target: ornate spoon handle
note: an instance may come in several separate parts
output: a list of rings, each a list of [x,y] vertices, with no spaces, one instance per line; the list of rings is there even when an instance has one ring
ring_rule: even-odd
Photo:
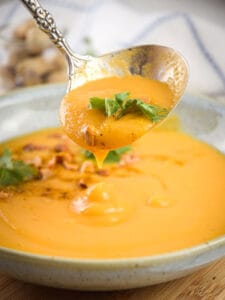
[[[74,72],[74,68],[79,66],[82,62],[88,60],[89,58],[90,57],[86,56],[79,55],[73,52],[70,48],[66,41],[61,32],[57,27],[55,22],[52,16],[46,9],[42,7],[38,0],[21,0],[23,4],[27,7],[40,29],[46,33],[55,45],[59,48],[66,54],[69,65],[69,75],[70,75]]]
[[[45,9],[41,6],[38,0],[21,0],[28,9],[33,16],[40,29],[44,31],[49,37],[56,46],[60,48],[64,48],[67,44],[61,32],[57,27],[55,22],[51,14]]]

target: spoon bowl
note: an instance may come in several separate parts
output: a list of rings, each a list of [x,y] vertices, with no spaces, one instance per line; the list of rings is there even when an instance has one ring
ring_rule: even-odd
[[[82,85],[86,82],[106,77],[118,76],[121,77],[129,75],[137,75],[154,80],[167,83],[174,96],[174,101],[177,102],[184,92],[188,78],[188,69],[184,58],[177,52],[173,49],[168,47],[157,45],[143,45],[113,52],[97,57],[86,57],[86,60],[82,61],[78,68],[74,68],[74,73],[71,73],[68,88],[70,90]]]
[[[38,0],[21,0],[31,13],[41,30],[45,32],[56,46],[62,50],[68,60],[69,79],[67,91],[69,91],[79,86],[84,84],[88,81],[114,76],[139,75],[151,79],[167,83],[174,95],[174,106],[171,107],[171,111],[184,92],[188,78],[188,74],[187,65],[183,56],[173,49],[168,47],[157,45],[147,45],[134,47],[109,53],[98,57],[84,56],[74,53],[71,49],[60,31],[57,27],[52,15],[45,9],[40,4]]]

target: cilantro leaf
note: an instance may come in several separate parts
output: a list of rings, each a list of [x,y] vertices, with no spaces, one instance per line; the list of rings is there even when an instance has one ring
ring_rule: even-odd
[[[89,103],[89,109],[98,109],[103,111],[107,117],[114,116],[118,120],[126,114],[136,113],[140,113],[153,122],[157,122],[165,118],[168,114],[168,110],[159,106],[147,103],[139,99],[133,99],[129,98],[129,92],[120,92],[122,93],[115,94],[113,99],[108,98],[104,98],[94,97],[90,98]]]
[[[89,104],[89,108],[92,109],[96,109],[105,110],[105,99],[104,99],[97,97],[92,97],[91,99],[90,97]]]
[[[38,173],[36,169],[28,165],[22,161],[20,160],[16,160],[12,159],[12,157],[11,152],[7,149],[5,149],[0,157],[0,186],[3,186],[16,185],[24,181],[29,180],[35,177]]]
[[[131,150],[131,146],[127,145],[129,146],[126,146],[110,151],[107,156],[104,162],[107,163],[116,163],[120,161],[121,159],[122,154],[123,154]],[[84,153],[85,158],[88,159],[95,159],[93,153],[87,150],[85,150]]]
[[[1,168],[0,169],[0,186],[3,186],[16,185],[20,182],[20,178],[17,177],[17,174],[14,174],[12,170]]]
[[[6,166],[4,167],[11,168],[12,168],[11,154],[9,150],[7,149],[6,148],[3,152],[3,154],[4,155],[0,156],[0,168]]]
[[[142,112],[145,116],[154,122],[157,122],[165,118],[168,114],[168,110],[155,105],[151,105],[143,102],[137,99],[136,104],[138,107]]]
[[[107,163],[116,163],[120,161],[121,157],[117,151],[115,150],[111,151],[110,151],[107,156],[104,162]]]
[[[122,93],[115,94],[115,98],[117,102],[121,105],[122,105],[123,101],[127,100],[129,98],[129,94],[131,93],[128,92],[120,92]]]
[[[83,153],[86,159],[94,159],[95,158],[93,153],[91,151],[87,150],[83,150]]]
[[[111,99],[105,98],[105,113],[107,117],[114,115],[118,110],[120,107],[120,106],[117,101],[116,101],[113,99]]]

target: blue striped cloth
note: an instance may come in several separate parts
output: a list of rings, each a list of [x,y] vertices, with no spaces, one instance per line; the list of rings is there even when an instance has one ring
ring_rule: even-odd
[[[207,20],[184,12],[174,11],[152,12],[138,13],[130,7],[124,5],[118,0],[41,0],[41,2],[54,16],[60,28],[67,30],[67,38],[71,46],[75,52],[81,53],[85,52],[83,38],[87,36],[90,37],[93,43],[93,47],[98,54],[134,45],[147,44],[160,44],[172,47],[181,52],[185,57],[190,67],[190,78],[188,89],[193,92],[203,93],[225,102],[225,57],[224,53],[225,39],[225,29]],[[14,27],[29,16],[28,13],[20,2],[11,0],[1,5],[1,14],[0,27],[5,26]],[[0,51],[0,60],[4,59],[3,51]]]

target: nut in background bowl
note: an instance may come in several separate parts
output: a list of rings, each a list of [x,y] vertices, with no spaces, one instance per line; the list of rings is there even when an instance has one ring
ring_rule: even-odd
[[[65,58],[51,42],[47,36],[38,28],[32,19],[28,19],[15,28],[11,34],[11,38],[5,42],[5,49],[7,53],[7,60],[0,68],[0,94],[19,87],[24,87],[47,83],[62,82],[66,82],[67,78],[67,67]]]
[[[38,28],[33,19],[28,19],[13,28],[9,37],[4,34],[5,28],[0,29],[0,46],[5,48],[5,52],[6,60],[0,64],[0,95],[20,87],[26,87],[43,84],[66,82],[68,81],[67,68],[67,63],[63,54],[52,44],[47,35]],[[84,47],[86,53],[91,51],[91,40],[86,36],[83,40]]]

